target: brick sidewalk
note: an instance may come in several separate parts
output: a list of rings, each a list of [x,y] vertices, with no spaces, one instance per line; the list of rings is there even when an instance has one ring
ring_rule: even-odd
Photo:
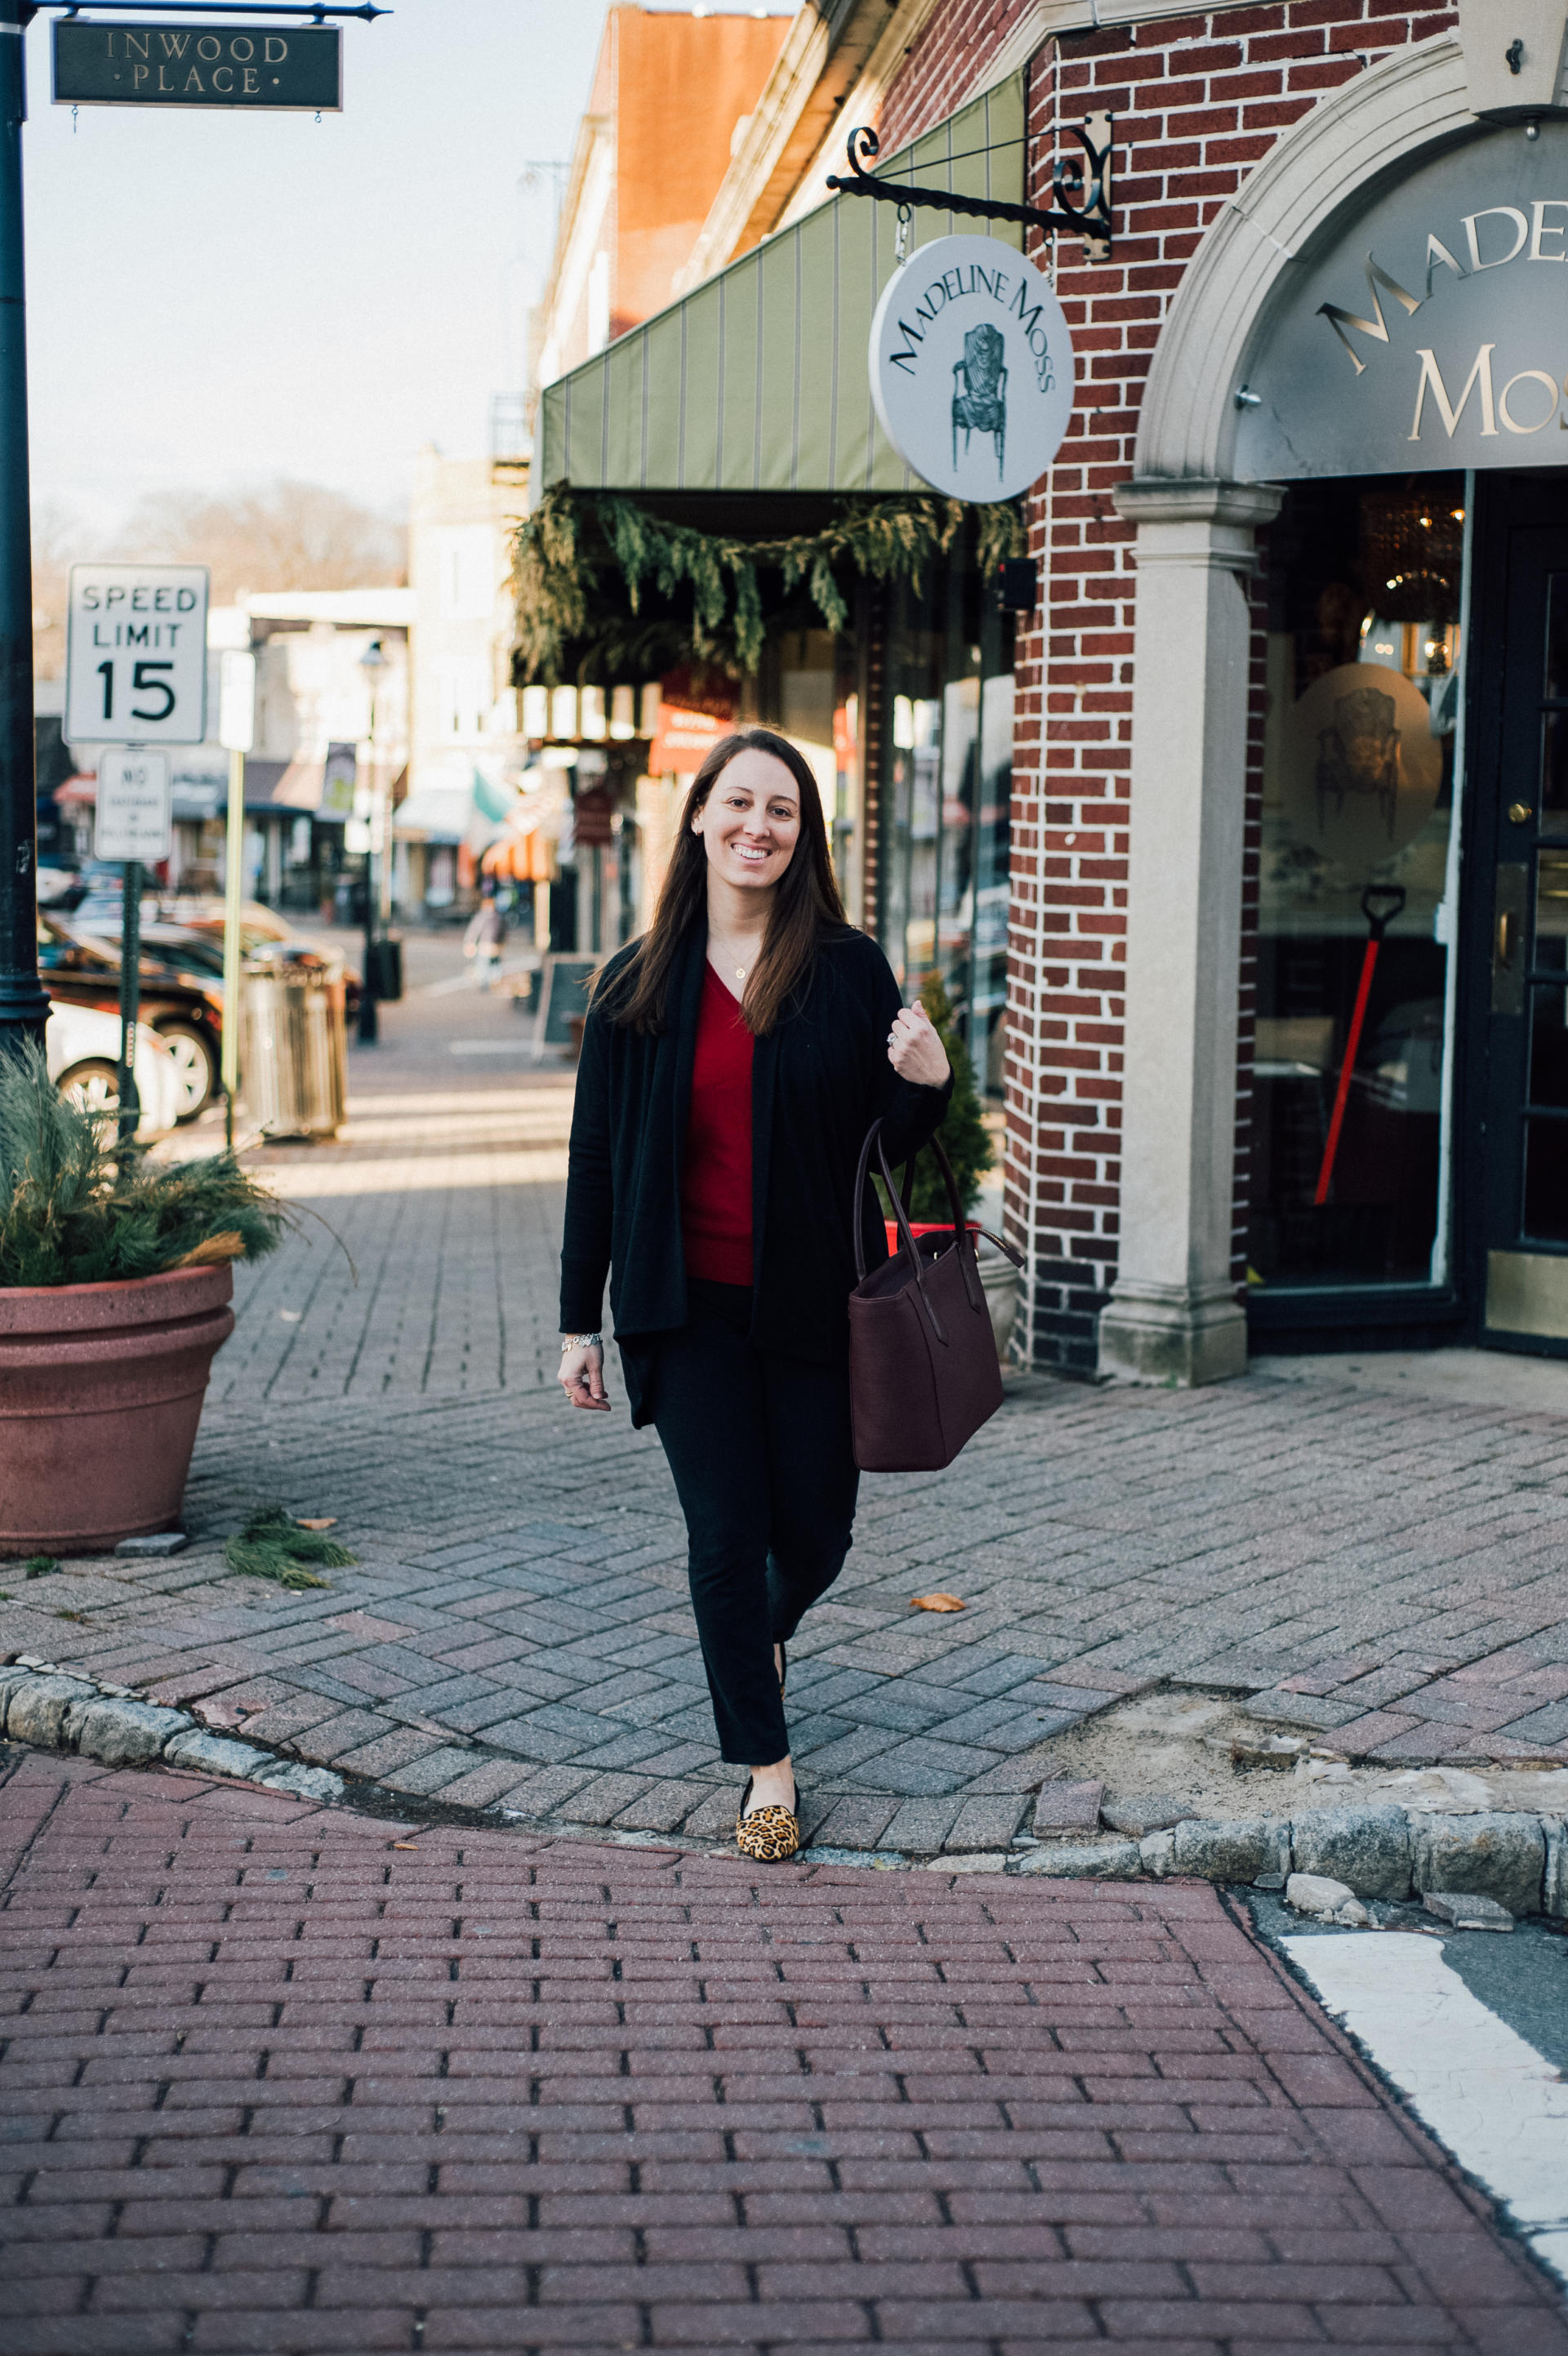
[[[736,1777],[718,1763],[685,1591],[682,1526],[655,1436],[568,1412],[553,1389],[555,1262],[571,1076],[531,1064],[525,1026],[500,1000],[424,995],[386,1011],[387,1044],[352,1057],[352,1131],[342,1146],[270,1151],[282,1185],[331,1219],[351,1245],[360,1277],[315,1225],[239,1283],[240,1330],[219,1361],[188,1496],[192,1547],[167,1564],[87,1561],[0,1601],[0,1658],[24,1653],[206,1708],[213,1722],[401,1793],[513,1809],[532,1819],[707,1837],[728,1829]],[[924,1853],[1005,1847],[1067,1732],[1128,1693],[1161,1681],[1237,1696],[1267,1719],[1321,1731],[1342,1751],[1388,1766],[1568,1756],[1568,1419],[1511,1407],[1462,1405],[1321,1377],[1307,1385],[1257,1375],[1195,1395],[1026,1383],[945,1475],[869,1479],[847,1572],[791,1648],[791,1728],[808,1835],[832,1846]],[[220,1542],[251,1506],[277,1496],[297,1511],[334,1514],[360,1562],[320,1594],[291,1596],[225,1572]],[[961,1615],[913,1613],[908,1599],[936,1587],[965,1598]]]
[[[1332,2026],[1204,1887],[1114,1888],[807,1866],[772,1869],[681,1852],[392,1826],[233,1786],[3,1751],[4,2179],[2,2356],[338,2351],[824,2350],[852,2343],[995,2351],[1092,2340],[1168,2356],[1241,2356],[1348,2345],[1371,2356],[1423,2346],[1521,2356],[1568,2356],[1568,2325],[1546,2280],[1352,2058]]]
[[[558,1265],[573,1077],[555,1056],[537,1066],[530,1051],[533,1025],[502,996],[424,991],[381,1011],[381,1044],[349,1051],[350,1120],[338,1146],[271,1146],[257,1158],[284,1195],[306,1206],[298,1235],[276,1258],[237,1272],[238,1333],[215,1366],[210,1401],[242,1410],[309,1401],[469,1394],[513,1387],[538,1387],[556,1367]],[[419,961],[441,960],[462,966],[457,947],[443,943]]]

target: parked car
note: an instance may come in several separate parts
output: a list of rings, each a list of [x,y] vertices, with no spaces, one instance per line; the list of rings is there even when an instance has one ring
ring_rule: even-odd
[[[72,916],[82,919],[91,927],[105,917],[112,916],[116,923],[121,919],[124,903],[123,888],[124,870],[118,863],[88,859],[80,861],[70,908]],[[156,884],[144,876],[142,897],[143,912],[149,916],[154,913],[157,896]]]
[[[77,906],[85,895],[86,887],[75,867],[62,864],[59,861],[40,856],[36,871],[38,900],[40,906],[47,906],[66,914]]]
[[[323,954],[317,943],[296,930],[285,916],[257,902],[245,901],[241,908],[242,948],[247,957],[263,954],[273,945],[283,945],[294,958]],[[225,915],[224,900],[216,895],[164,895],[154,916],[150,912],[144,917],[144,940],[150,924],[199,935],[221,946]],[[347,1017],[351,1025],[357,1017],[360,988],[360,974],[334,949],[330,955],[343,966]],[[118,915],[113,921],[113,936],[119,938]]]
[[[181,1074],[183,1122],[195,1119],[219,1088],[221,1068],[222,997],[220,957],[218,977],[178,969],[157,952],[145,948],[141,962],[141,1009],[143,1023],[165,1042]],[[88,932],[75,918],[69,923],[40,912],[38,937],[40,971],[51,999],[118,1017],[121,953],[118,939]]]
[[[46,1026],[45,1051],[48,1069],[59,1089],[91,1110],[109,1115],[118,1113],[121,1028],[118,1017],[77,1004],[57,1001],[51,1005]],[[177,1060],[161,1038],[139,1023],[134,1068],[141,1108],[136,1137],[143,1143],[170,1132],[183,1117],[184,1083]]]

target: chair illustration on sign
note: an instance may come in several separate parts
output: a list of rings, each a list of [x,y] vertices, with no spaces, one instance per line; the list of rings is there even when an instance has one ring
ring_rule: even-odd
[[[959,461],[958,437],[961,427],[964,435],[964,454],[967,459],[972,432],[993,435],[1000,477],[1004,470],[1005,397],[1008,372],[1004,364],[1004,341],[1002,332],[993,325],[983,324],[965,332],[962,359],[954,365],[955,388],[952,407],[953,465],[956,473]]]

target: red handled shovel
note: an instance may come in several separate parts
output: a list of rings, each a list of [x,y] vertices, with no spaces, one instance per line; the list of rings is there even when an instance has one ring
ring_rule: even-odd
[[[1369,927],[1347,1043],[1314,1200],[1315,1207],[1326,1203],[1336,1161],[1352,1076],[1358,1056],[1372,981],[1384,933],[1403,908],[1407,895],[1404,887],[1370,885],[1362,893],[1360,904]]]

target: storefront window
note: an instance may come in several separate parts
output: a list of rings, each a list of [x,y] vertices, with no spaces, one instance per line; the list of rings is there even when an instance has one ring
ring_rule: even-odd
[[[878,938],[908,1000],[933,970],[941,977],[982,1089],[999,1098],[1003,1091],[1013,725],[1012,616],[1003,613],[993,583],[982,580],[970,548],[932,564],[922,583],[875,595],[862,583],[844,629],[828,631],[806,599],[770,618],[756,672],[736,683],[733,724],[779,729],[804,755],[818,782],[841,891],[851,920]],[[639,880],[622,920],[631,928],[648,922],[687,781],[643,776],[635,788]],[[866,730],[868,698],[884,715],[879,730]]]
[[[757,676],[741,686],[736,725],[768,725],[788,737],[806,759],[817,780],[839,886],[852,922],[864,922],[864,843],[859,705],[859,639],[854,628],[836,634],[810,622],[786,617],[770,627]]]
[[[1011,631],[971,567],[952,566],[942,578],[902,592],[891,601],[886,655],[891,721],[883,779],[878,936],[907,996],[915,996],[929,971],[940,975],[983,1089],[1000,1095],[1002,1086],[1012,711]]]
[[[1295,487],[1270,536],[1268,670],[1258,953],[1249,1280],[1254,1288],[1437,1283],[1446,1276],[1446,1112],[1451,1012],[1449,981],[1456,878],[1455,766],[1463,641],[1464,477],[1456,474]]]

